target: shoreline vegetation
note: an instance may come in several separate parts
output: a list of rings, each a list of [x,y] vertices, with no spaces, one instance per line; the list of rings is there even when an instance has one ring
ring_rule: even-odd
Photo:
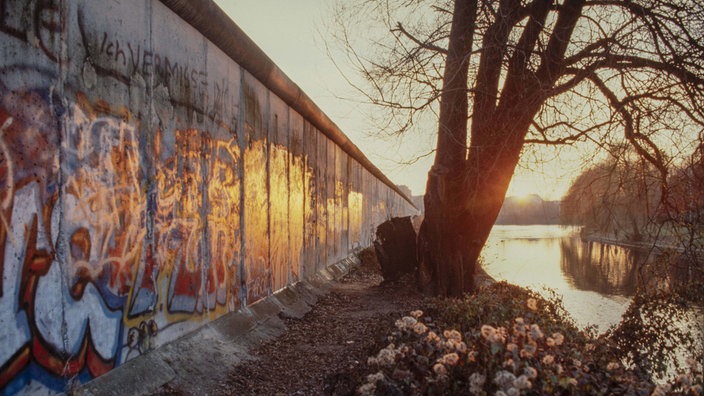
[[[386,335],[387,345],[370,355],[367,366],[370,370],[365,381],[358,386],[357,395],[414,394],[536,395],[543,394],[593,395],[616,394],[647,395],[704,395],[703,373],[704,347],[693,330],[671,325],[697,321],[689,317],[692,303],[702,306],[702,298],[672,290],[649,289],[635,295],[621,322],[602,334],[597,334],[595,326],[579,329],[562,304],[561,297],[552,290],[548,299],[529,289],[495,280],[479,264],[475,273],[476,293],[459,299],[437,298],[427,300],[417,309],[400,318]],[[583,226],[578,234],[582,241],[616,245],[632,249],[651,250],[655,248],[665,250],[672,247],[645,242],[610,238],[602,233],[590,232]],[[692,356],[682,356],[683,350]]]
[[[656,382],[653,370],[657,362],[637,362],[629,358],[617,329],[598,336],[594,328],[578,329],[556,294],[547,300],[529,289],[494,280],[484,273],[478,276],[480,288],[476,294],[459,299],[427,299],[420,308],[398,319],[387,335],[387,347],[374,351],[366,363],[370,370],[365,382],[358,386],[357,393],[361,395],[419,395],[430,394],[519,395],[566,394],[703,395],[702,359],[689,358],[684,366],[679,366],[678,375]]]
[[[609,237],[606,233],[590,230],[583,226],[576,225],[576,227],[580,227],[580,236],[583,241],[588,242],[597,242],[605,244],[615,245],[632,249],[637,249],[647,251],[656,249],[660,251],[674,251],[682,254],[686,249],[681,246],[677,246],[672,243],[666,243],[663,239],[641,240],[637,240],[625,238],[617,238]],[[700,249],[695,252],[704,255],[704,250]]]

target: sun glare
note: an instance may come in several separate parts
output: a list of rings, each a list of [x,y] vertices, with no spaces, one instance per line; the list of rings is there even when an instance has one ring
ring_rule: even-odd
[[[523,178],[514,178],[511,182],[507,192],[507,196],[512,196],[524,201],[528,199],[530,195],[536,194],[539,195],[538,186],[536,182]]]

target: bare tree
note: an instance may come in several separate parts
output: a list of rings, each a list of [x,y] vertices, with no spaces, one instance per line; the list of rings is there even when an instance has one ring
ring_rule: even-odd
[[[659,221],[660,214],[659,210],[663,208],[661,197],[661,179],[656,168],[641,158],[636,156],[628,146],[624,146],[618,154],[583,171],[574,181],[562,201],[562,217],[565,222],[582,225],[584,233],[594,238],[610,240],[617,242],[643,242],[644,244],[655,243],[660,233]],[[668,187],[668,195],[672,195],[672,189]]]
[[[672,143],[691,140],[704,128],[704,2],[697,0],[457,0],[453,2],[422,0],[362,0],[340,11],[342,27],[369,17],[382,28],[368,33],[385,31],[387,37],[375,36],[376,55],[367,55],[350,41],[349,31],[342,28],[340,36],[369,84],[359,87],[371,101],[391,110],[401,131],[413,125],[419,113],[436,111],[439,103],[437,144],[434,163],[429,173],[425,198],[425,218],[419,235],[420,283],[427,290],[438,295],[458,295],[471,290],[478,257],[499,212],[510,181],[525,146],[532,144],[564,145],[587,140],[604,147],[624,141],[657,171],[664,183],[672,157]]]

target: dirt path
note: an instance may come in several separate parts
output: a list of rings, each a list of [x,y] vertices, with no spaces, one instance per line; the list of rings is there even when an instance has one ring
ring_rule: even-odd
[[[401,315],[417,307],[421,298],[407,282],[380,285],[382,280],[378,273],[368,268],[358,268],[334,285],[330,293],[321,299],[312,310],[302,320],[286,319],[287,331],[279,338],[264,344],[252,352],[256,359],[238,367],[218,390],[218,394],[247,395],[341,395],[354,394],[356,382],[368,373],[366,362],[367,358],[386,345],[385,335]]]
[[[329,294],[323,297],[303,319],[284,319],[287,329],[283,335],[274,340],[265,342],[250,352],[255,358],[236,367],[213,393],[220,395],[343,395],[354,394],[356,384],[370,372],[366,365],[367,358],[388,344],[385,336],[399,317],[418,307],[422,298],[408,281],[381,285],[382,278],[372,266],[367,265],[353,269],[351,273],[333,285]],[[166,386],[158,394],[180,394],[178,390]]]

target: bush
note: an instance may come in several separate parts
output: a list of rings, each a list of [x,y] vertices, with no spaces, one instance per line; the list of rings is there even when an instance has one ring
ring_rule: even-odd
[[[483,289],[478,294],[459,299],[432,300],[424,313],[416,310],[395,322],[395,328],[388,337],[390,344],[368,359],[368,365],[379,371],[367,377],[367,382],[358,387],[358,394],[465,394],[488,395],[573,394],[648,394],[664,391],[665,387],[656,388],[648,378],[622,366],[607,338],[596,338],[593,329],[580,331],[568,317],[559,299],[554,297],[548,300],[531,291],[500,282]],[[695,368],[670,386],[670,391],[678,390],[686,394],[701,394],[702,373]]]

